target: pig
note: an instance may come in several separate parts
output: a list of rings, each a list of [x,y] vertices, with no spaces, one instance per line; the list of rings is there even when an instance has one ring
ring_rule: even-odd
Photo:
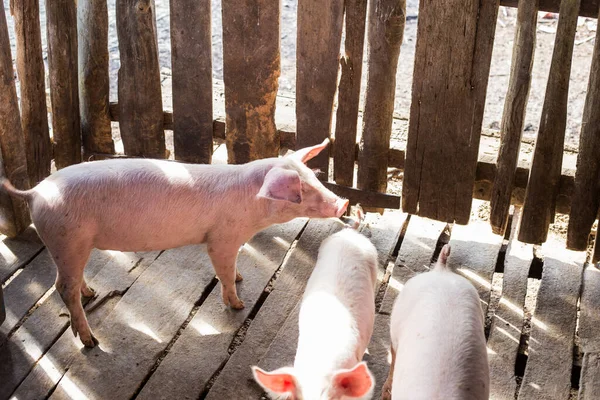
[[[372,334],[375,314],[374,294],[376,282],[377,252],[371,241],[352,228],[346,228],[326,239],[320,247],[316,265],[307,283],[299,314],[299,339],[293,367],[284,367],[269,373],[256,366],[252,367],[254,378],[273,399],[283,395],[295,400],[369,399],[372,395],[374,379],[365,362],[361,361]]]
[[[321,144],[301,149],[284,157],[262,159],[242,165],[213,165],[185,164],[162,160],[140,159],[118,159],[88,162],[67,167],[50,176],[28,191],[16,190],[5,177],[0,183],[10,195],[26,200],[35,227],[57,266],[56,288],[68,308],[73,332],[88,347],[94,347],[98,342],[89,327],[81,302],[81,296],[94,296],[94,291],[85,282],[83,272],[92,249],[124,251],[154,251],[194,244],[207,243],[207,251],[220,282],[223,302],[235,309],[242,309],[244,305],[237,295],[235,282],[243,278],[236,270],[237,250],[257,232],[273,224],[286,222],[298,217],[341,217],[349,203],[327,190],[305,163],[325,149],[329,142],[327,138]]]
[[[433,270],[409,279],[395,302],[391,316],[390,329],[392,361],[388,377],[382,391],[382,399],[426,399],[430,400],[441,399],[481,400],[489,398],[489,371],[482,310],[477,292],[471,283],[446,265],[451,249],[449,245],[445,245]]]

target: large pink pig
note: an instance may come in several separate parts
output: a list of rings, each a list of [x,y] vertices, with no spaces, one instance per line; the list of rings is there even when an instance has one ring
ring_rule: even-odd
[[[489,396],[489,371],[482,310],[477,292],[469,281],[456,273],[446,264],[450,251],[450,245],[444,245],[438,261],[432,271],[416,276],[408,281],[394,304],[390,325],[392,348],[392,362],[388,378],[383,388],[382,399],[405,400],[418,400],[422,399],[435,400],[487,400]]]
[[[197,165],[146,159],[129,159],[98,161],[74,165],[58,171],[27,192],[16,190],[5,178],[1,184],[11,195],[25,199],[38,233],[50,252],[58,268],[56,287],[69,310],[73,332],[78,335],[85,346],[92,347],[98,343],[90,329],[80,300],[81,296],[95,295],[84,280],[83,271],[92,248],[125,251],[146,251],[167,249],[191,244],[206,243],[209,255],[222,286],[223,301],[237,310],[245,306],[237,295],[235,282],[243,279],[236,269],[237,250],[257,232],[273,224],[286,222],[297,217],[341,217],[349,204],[325,188],[305,163],[326,148],[329,141],[325,140],[322,144],[300,150],[286,157],[263,159],[243,165]]]

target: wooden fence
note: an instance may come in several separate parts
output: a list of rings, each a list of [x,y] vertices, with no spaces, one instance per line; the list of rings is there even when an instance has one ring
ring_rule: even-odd
[[[600,34],[596,39],[583,120],[577,171],[561,171],[569,78],[577,16],[598,17],[599,0],[458,0],[424,1],[420,3],[407,150],[390,149],[396,74],[405,21],[405,0],[365,0],[298,0],[296,110],[296,132],[278,130],[274,118],[280,68],[279,32],[280,8],[278,1],[223,0],[223,52],[226,120],[213,119],[210,0],[170,0],[173,88],[173,112],[162,110],[154,0],[117,0],[117,27],[121,65],[118,77],[119,104],[109,104],[108,45],[108,13],[103,0],[58,0],[47,2],[48,45],[53,141],[48,133],[38,0],[10,0],[17,38],[17,73],[21,86],[21,107],[18,106],[4,9],[0,15],[0,138],[3,173],[22,189],[34,185],[49,174],[52,158],[59,169],[95,155],[110,156],[115,153],[109,122],[118,120],[126,156],[166,158],[164,129],[174,130],[174,159],[187,162],[210,163],[214,137],[226,140],[229,163],[241,163],[278,154],[280,147],[294,148],[311,145],[333,135],[333,181],[326,184],[338,193],[372,208],[401,208],[406,212],[448,222],[468,223],[473,196],[491,201],[491,223],[495,232],[504,233],[510,204],[524,204],[519,239],[529,243],[543,243],[556,213],[570,213],[568,247],[583,251],[600,205]],[[501,126],[501,145],[498,157],[477,158],[499,4],[519,7],[510,79]],[[517,165],[534,56],[537,16],[539,10],[561,12],[531,171]],[[30,222],[24,205],[1,194],[1,231],[15,236]],[[386,194],[388,166],[405,170],[402,197]],[[363,58],[368,64],[362,127],[358,127]],[[328,176],[330,161],[326,153],[311,162]],[[336,92],[338,105],[334,133],[331,126]],[[345,25],[344,55],[339,55]],[[596,259],[600,258],[600,245],[596,245]]]

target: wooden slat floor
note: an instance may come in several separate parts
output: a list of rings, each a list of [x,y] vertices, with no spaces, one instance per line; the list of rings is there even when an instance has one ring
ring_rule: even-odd
[[[19,238],[0,242],[0,268],[8,318],[0,327],[0,399],[133,399],[261,399],[264,395],[252,380],[250,365],[272,368],[292,364],[296,346],[298,305],[322,240],[343,227],[338,220],[297,220],[262,231],[240,250],[238,265],[245,279],[237,289],[247,308],[236,312],[222,305],[219,285],[203,246],[190,246],[161,252],[133,253],[94,251],[86,270],[86,280],[102,295],[112,292],[112,296],[87,315],[101,346],[85,350],[69,328],[63,305],[53,286],[55,270],[46,250],[31,230]],[[585,254],[565,251],[559,242],[550,241],[537,252],[544,255],[541,279],[528,273],[535,260],[533,247],[517,242],[514,230],[505,239],[492,234],[487,223],[474,221],[467,226],[449,227],[445,224],[389,210],[383,215],[369,214],[360,229],[378,247],[380,263],[376,326],[366,358],[378,382],[374,398],[378,398],[388,370],[389,318],[393,303],[408,278],[427,270],[438,254],[442,243],[449,241],[454,246],[450,260],[478,289],[487,318],[488,350],[491,372],[491,399],[596,399],[600,392],[600,291],[600,270],[585,263]]]

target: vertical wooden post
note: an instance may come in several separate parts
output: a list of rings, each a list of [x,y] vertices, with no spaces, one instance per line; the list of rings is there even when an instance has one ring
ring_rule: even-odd
[[[135,156],[155,158],[165,158],[166,152],[163,124],[164,123],[155,19],[155,9],[154,0],[117,0],[116,10],[117,16],[117,30],[121,64],[118,76],[118,90],[120,119],[119,124],[125,152],[128,156]]]
[[[361,143],[359,155],[359,163],[357,184],[358,188],[372,191],[385,192],[387,187],[387,166],[389,145],[391,133],[396,85],[396,74],[399,55],[404,33],[406,0],[374,0],[369,7],[369,17],[367,57],[367,81]]]
[[[539,0],[533,1],[524,1],[519,4],[511,66],[509,85],[505,101],[501,125],[501,142],[498,157],[496,174],[491,195],[491,210],[490,221],[493,232],[503,234],[506,228],[507,224],[515,173],[518,161],[526,108],[531,81],[531,74],[536,40],[537,18]]]
[[[77,69],[77,24],[76,5],[74,0],[46,0],[47,31],[48,37],[48,56],[52,110],[52,120],[54,148],[54,158],[57,169],[81,162],[81,139]]]
[[[3,5],[0,9],[0,173],[12,181],[15,186],[21,189],[29,189],[29,184],[26,156],[16,91],[8,31],[5,12]],[[26,203],[19,199],[11,198],[3,189],[0,193],[0,232],[10,237],[14,237],[30,224],[30,219]]]
[[[596,235],[594,246],[594,251],[592,257],[592,263],[600,263],[600,227],[597,232]]]
[[[593,54],[586,99],[584,107],[576,172],[575,177],[575,189],[572,199],[567,238],[567,247],[575,250],[586,251],[591,228],[597,216],[600,205],[600,80],[600,31],[597,31]],[[596,243],[600,242],[597,235]]]
[[[42,55],[41,34],[39,14],[39,0],[11,0],[11,12],[14,17],[17,46],[17,72],[20,81],[21,101],[21,121],[23,131],[30,185],[34,186],[50,174],[52,151],[49,133],[45,87],[45,73]]]
[[[465,224],[469,221],[479,145],[484,102],[490,66],[498,4],[498,0],[444,0],[446,1],[420,1],[410,120],[403,188],[402,207],[405,212],[414,213],[437,220]]]
[[[317,144],[330,136],[334,98],[336,90],[339,66],[338,62],[342,35],[344,0],[334,0],[324,3],[318,0],[299,0],[297,14],[297,50],[296,103],[297,137],[296,147],[301,148]],[[311,167],[320,169],[323,173],[323,178],[327,180],[329,168],[329,157],[328,152],[323,152],[308,163]]]
[[[78,21],[79,69],[80,83],[79,90],[82,140],[84,149],[84,159],[92,153],[114,154],[115,150],[112,138],[110,118],[108,109],[109,103],[109,78],[108,31],[108,14],[106,0],[78,0]]]
[[[222,3],[223,27],[223,69],[225,89],[226,121],[226,141],[228,152],[228,163],[238,164],[266,157],[277,156],[279,148],[279,139],[275,123],[275,107],[280,71],[279,28],[280,2],[269,0],[248,1],[244,0],[227,0]]]
[[[335,134],[334,165],[334,179],[337,184],[353,187],[358,114],[360,95],[366,20],[367,0],[347,0],[345,4],[345,35],[344,56],[340,58],[341,74],[339,87]]]
[[[201,163],[211,163],[213,140],[212,55],[211,46],[211,0],[170,0],[172,62],[174,141],[175,159],[186,162]]]
[[[554,48],[539,128],[528,185],[526,191],[522,217],[519,234],[519,240],[527,243],[538,244],[546,241],[550,222],[554,220],[556,200],[561,174],[565,130],[566,126],[569,81],[580,0],[561,0],[559,18]]]

